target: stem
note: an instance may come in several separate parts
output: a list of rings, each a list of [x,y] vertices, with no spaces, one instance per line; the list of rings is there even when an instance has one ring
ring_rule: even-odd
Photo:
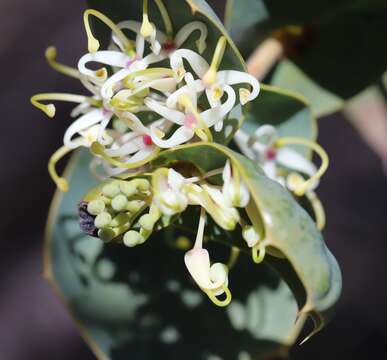
[[[260,46],[258,46],[251,56],[247,59],[247,66],[248,72],[254,76],[259,80],[262,80],[276,63],[281,59],[284,53],[284,48],[282,44],[277,40],[273,38],[268,38],[262,42]]]
[[[204,230],[206,217],[205,213],[205,209],[202,207],[201,207],[199,223],[197,234],[195,242],[194,247],[195,248],[201,249],[203,244]]]

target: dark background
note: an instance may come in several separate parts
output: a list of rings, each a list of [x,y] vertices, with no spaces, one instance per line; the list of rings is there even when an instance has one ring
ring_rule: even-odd
[[[44,49],[51,44],[58,47],[58,58],[66,63],[75,64],[78,57],[86,51],[86,39],[82,26],[83,1],[60,1],[38,0],[28,2],[21,0],[0,0],[0,66],[1,70],[0,105],[1,112],[0,153],[2,167],[0,181],[1,196],[0,200],[1,236],[0,261],[0,360],[53,359],[95,359],[78,334],[69,316],[42,277],[42,260],[41,251],[44,225],[54,186],[47,173],[46,164],[51,153],[60,145],[64,130],[69,124],[68,112],[72,105],[58,105],[57,118],[49,119],[29,104],[29,98],[34,92],[61,91],[74,92],[81,91],[79,84],[52,71],[44,62]],[[325,234],[326,241],[341,264],[344,280],[344,292],[335,318],[321,333],[301,347],[295,346],[292,359],[362,359],[381,358],[387,339],[387,316],[384,308],[387,303],[386,278],[387,220],[386,216],[387,182],[378,158],[371,152],[341,115],[337,114],[320,120],[320,142],[330,154],[331,166],[318,191],[328,213],[328,225]]]

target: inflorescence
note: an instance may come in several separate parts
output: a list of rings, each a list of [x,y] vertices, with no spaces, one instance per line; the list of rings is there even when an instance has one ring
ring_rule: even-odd
[[[153,232],[166,227],[192,204],[201,208],[196,239],[193,248],[186,252],[184,260],[188,271],[197,284],[217,306],[225,306],[231,301],[231,293],[228,287],[228,266],[222,263],[211,264],[208,251],[202,247],[207,214],[224,230],[231,231],[238,225],[256,263],[260,263],[265,255],[265,241],[262,230],[242,218],[240,209],[246,207],[250,200],[249,192],[233,162],[227,161],[224,167],[200,176],[184,177],[177,169],[164,167],[149,172],[147,166],[161,151],[194,141],[213,142],[213,133],[222,131],[226,118],[237,104],[244,105],[257,97],[260,89],[259,82],[246,72],[220,69],[228,41],[224,36],[220,36],[209,64],[202,55],[207,46],[207,25],[199,21],[191,21],[176,32],[162,0],[155,0],[164,24],[165,32],[158,30],[148,15],[148,0],[143,0],[143,22],[127,20],[117,24],[98,11],[89,8],[83,15],[88,42],[88,52],[79,59],[77,69],[58,62],[56,48],[48,47],[45,56],[50,66],[61,73],[79,80],[91,95],[80,95],[64,93],[41,93],[31,97],[32,104],[51,118],[55,116],[55,107],[52,101],[65,101],[79,104],[70,113],[76,120],[66,129],[62,146],[50,158],[48,167],[50,175],[61,191],[68,191],[68,181],[56,172],[56,163],[71,151],[80,147],[88,147],[94,156],[90,167],[100,180],[124,174],[127,180],[109,179],[92,198],[80,204],[80,221],[82,229],[106,242],[119,241],[131,248],[144,243]],[[324,211],[314,191],[327,166],[328,160],[324,150],[314,142],[300,138],[279,138],[273,126],[263,125],[252,136],[239,129],[234,139],[244,154],[258,162],[269,177],[277,181],[298,196],[307,196],[314,210],[317,224],[321,230],[325,222]],[[95,17],[111,29],[111,39],[108,50],[100,50],[100,45],[89,24],[90,17]],[[322,163],[318,170],[314,164],[287,145],[293,144],[308,146],[320,156]],[[222,186],[210,184],[206,179],[222,174]],[[195,50],[185,47],[194,38]],[[101,64],[96,70],[91,68],[90,63]]]

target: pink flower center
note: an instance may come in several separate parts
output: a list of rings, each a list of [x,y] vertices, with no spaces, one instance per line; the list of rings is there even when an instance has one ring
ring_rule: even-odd
[[[132,64],[138,60],[139,60],[139,58],[136,54],[135,56],[131,58],[131,59],[126,62],[125,67],[125,68],[129,68]]]
[[[174,41],[172,40],[167,40],[166,42],[162,44],[162,48],[165,52],[169,53],[175,50],[176,49],[176,45]]]
[[[275,160],[276,156],[277,156],[277,152],[276,149],[272,148],[270,148],[266,151],[265,156],[267,160]]]
[[[147,135],[143,135],[143,143],[147,146],[149,146],[153,144],[153,142],[151,138],[151,136]]]
[[[192,129],[192,128],[196,126],[197,122],[196,118],[195,117],[192,113],[188,113],[185,117],[184,122],[184,126]]]

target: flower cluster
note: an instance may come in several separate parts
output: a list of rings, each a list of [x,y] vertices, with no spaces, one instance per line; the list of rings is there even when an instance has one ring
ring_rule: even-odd
[[[80,57],[77,69],[58,63],[55,48],[51,47],[46,50],[46,59],[51,66],[62,73],[80,80],[91,95],[87,96],[63,93],[43,93],[32,96],[31,103],[52,118],[55,114],[55,106],[51,103],[46,104],[41,102],[58,100],[78,103],[70,115],[77,119],[69,126],[64,135],[64,146],[54,153],[49,162],[50,175],[62,191],[68,190],[67,181],[58,175],[55,169],[56,163],[69,152],[80,147],[90,148],[95,157],[91,165],[97,175],[97,167],[101,166],[103,170],[101,177],[108,177],[142,167],[157,156],[159,151],[192,141],[212,141],[212,131],[220,131],[227,116],[237,103],[243,104],[256,98],[259,92],[259,83],[253,76],[240,71],[220,69],[227,41],[224,36],[220,37],[210,64],[200,55],[206,50],[207,26],[199,21],[190,22],[174,33],[171,20],[161,0],[156,2],[165,26],[165,33],[157,29],[148,17],[148,0],[143,0],[143,22],[125,21],[116,24],[100,12],[90,9],[85,11],[84,20],[88,42],[88,53]],[[107,50],[100,50],[100,43],[93,35],[89,21],[90,17],[96,17],[112,30],[111,42]],[[183,47],[191,37],[196,37],[196,50]],[[238,94],[234,88],[235,84],[246,84],[239,87]],[[91,68],[90,64],[99,65],[95,70]]]
[[[87,202],[87,212],[90,216],[94,226],[90,227],[90,220],[82,226],[84,231],[92,234],[96,233],[101,240],[108,242],[118,240],[130,248],[144,243],[154,231],[168,226],[176,216],[185,211],[189,205],[199,205],[201,209],[196,239],[193,248],[186,252],[184,259],[187,269],[196,283],[209,297],[217,306],[226,306],[231,300],[231,293],[228,287],[228,266],[219,262],[211,265],[208,251],[203,248],[204,231],[207,214],[211,216],[214,222],[224,230],[231,231],[239,225],[242,230],[242,234],[248,246],[252,248],[254,261],[259,262],[263,260],[264,241],[252,225],[245,223],[237,209],[247,207],[250,199],[249,191],[241,179],[236,167],[227,161],[223,169],[217,169],[201,176],[185,177],[173,168],[159,168],[149,174],[127,180],[112,180],[105,184],[98,193],[93,193],[92,199]],[[214,185],[206,179],[222,173],[223,186]],[[219,299],[224,293],[224,300]]]
[[[78,103],[70,115],[76,119],[66,130],[62,146],[50,157],[49,174],[63,192],[68,190],[67,180],[56,173],[56,163],[69,152],[80,147],[87,147],[94,156],[91,167],[96,176],[107,181],[80,204],[79,214],[82,231],[108,242],[115,241],[133,247],[144,243],[153,232],[171,225],[190,205],[201,208],[195,244],[184,256],[186,266],[193,279],[215,304],[225,307],[231,300],[231,293],[228,287],[228,274],[230,266],[222,263],[211,264],[209,252],[204,248],[204,229],[209,215],[222,230],[232,231],[239,227],[247,247],[251,249],[254,262],[259,263],[264,260],[266,243],[262,229],[246,221],[243,209],[251,204],[249,191],[234,163],[228,160],[222,168],[213,170],[205,174],[181,173],[176,166],[156,168],[147,165],[163,151],[194,141],[212,142],[214,133],[222,130],[229,114],[238,105],[244,105],[258,96],[260,87],[256,79],[245,72],[221,69],[227,40],[224,36],[220,36],[209,63],[202,55],[206,48],[207,26],[199,21],[190,22],[175,33],[167,11],[161,0],[155,0],[165,27],[165,33],[155,27],[148,16],[148,0],[143,0],[143,22],[125,21],[116,24],[100,12],[90,9],[85,11],[84,20],[88,43],[88,52],[79,59],[77,69],[57,62],[56,48],[51,47],[46,50],[46,58],[51,67],[80,81],[89,92],[90,96],[62,93],[43,93],[32,96],[31,103],[50,117],[55,117],[55,106],[49,102],[58,100]],[[297,196],[306,195],[312,204],[319,228],[324,227],[324,212],[314,190],[327,165],[326,153],[315,143],[302,138],[279,138],[273,126],[263,125],[252,135],[239,130],[234,139],[245,155],[258,162],[268,176],[285,186]],[[112,30],[108,50],[102,50],[90,27],[89,17],[96,17]],[[293,144],[305,145],[320,155],[323,163],[318,170],[311,162],[287,145]],[[194,49],[185,48],[192,38],[196,40]],[[219,179],[222,174],[222,183],[211,181],[214,176]]]

